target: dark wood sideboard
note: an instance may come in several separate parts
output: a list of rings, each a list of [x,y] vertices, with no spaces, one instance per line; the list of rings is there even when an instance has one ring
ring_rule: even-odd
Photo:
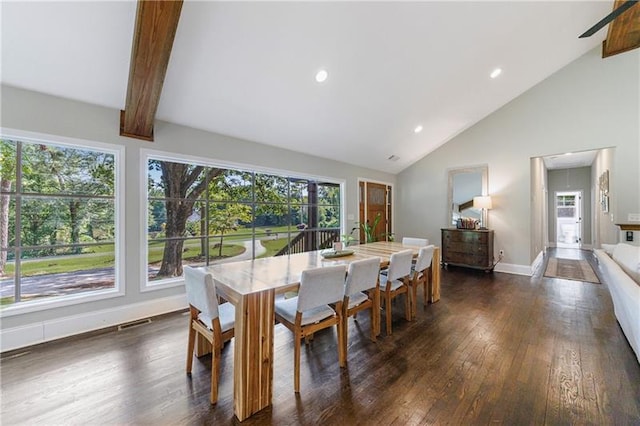
[[[441,228],[442,250],[442,263],[444,267],[449,264],[491,271],[494,266],[493,250],[494,230],[479,230],[448,228]]]

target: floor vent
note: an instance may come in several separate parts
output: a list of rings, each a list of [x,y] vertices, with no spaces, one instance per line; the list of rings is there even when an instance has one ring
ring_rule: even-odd
[[[143,325],[151,323],[151,319],[149,318],[145,318],[147,319],[142,319],[123,324],[122,324],[118,326],[118,331],[120,331],[124,330]]]

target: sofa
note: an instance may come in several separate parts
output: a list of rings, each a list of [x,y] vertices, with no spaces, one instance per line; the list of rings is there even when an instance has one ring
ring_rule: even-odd
[[[622,243],[614,245],[603,244],[601,249],[593,250],[598,260],[600,271],[610,292],[613,302],[615,315],[627,339],[635,353],[640,364],[640,247]]]

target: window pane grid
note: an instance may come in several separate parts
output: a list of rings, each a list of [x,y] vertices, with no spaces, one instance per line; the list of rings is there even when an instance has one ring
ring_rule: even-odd
[[[176,188],[185,188],[184,183],[195,178],[185,166],[179,166],[173,159],[169,166],[180,171],[180,175],[161,174],[157,171],[169,169],[160,159],[149,158],[148,224],[147,228],[149,249],[150,280],[159,280],[181,275],[182,265],[200,263],[209,264],[223,261],[247,259],[282,254],[289,242],[297,238],[311,239],[314,243],[304,245],[316,249],[320,243],[326,244],[327,235],[340,237],[340,184],[320,183],[307,179],[204,166],[199,172],[205,176],[205,185],[197,186],[191,185],[186,191],[178,192]],[[179,244],[192,245],[186,242],[190,236],[198,236],[198,254],[206,258],[194,257],[192,251],[180,251]]]
[[[116,209],[115,172],[115,154],[93,149],[23,141],[13,141],[2,139],[0,145],[2,160],[0,171],[4,178],[7,164],[14,168],[10,192],[2,185],[2,197],[10,196],[9,210],[8,241],[0,241],[3,256],[0,260],[0,271],[10,278],[0,280],[1,305],[105,289],[113,289],[115,285],[115,213]]]

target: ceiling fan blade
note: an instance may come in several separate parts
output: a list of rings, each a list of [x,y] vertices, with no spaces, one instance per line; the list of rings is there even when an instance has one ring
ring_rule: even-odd
[[[584,33],[578,37],[583,38],[589,37],[594,34],[607,24],[612,21],[628,9],[638,3],[639,0],[627,0],[605,17]]]

